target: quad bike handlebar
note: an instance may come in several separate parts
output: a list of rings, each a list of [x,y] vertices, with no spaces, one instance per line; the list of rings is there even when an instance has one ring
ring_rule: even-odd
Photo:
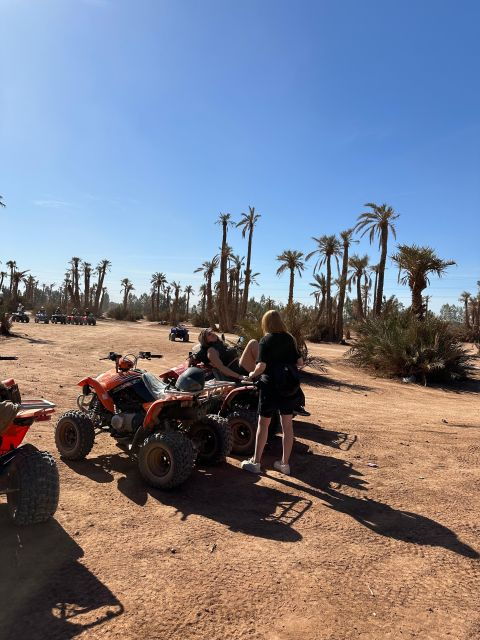
[[[119,370],[126,371],[136,367],[138,359],[143,359],[150,360],[156,358],[161,358],[164,356],[160,354],[153,354],[148,351],[140,351],[137,355],[129,353],[124,355],[114,352],[110,352],[108,356],[99,359],[102,360],[110,360],[115,362],[117,373]]]

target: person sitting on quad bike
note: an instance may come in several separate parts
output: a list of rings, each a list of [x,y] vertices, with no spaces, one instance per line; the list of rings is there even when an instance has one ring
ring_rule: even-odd
[[[60,307],[57,307],[55,311],[55,315],[62,315],[62,312]]]
[[[8,390],[4,384],[0,382],[0,437],[4,431],[13,420],[17,414],[19,409],[19,405],[14,403],[9,400]]]
[[[19,303],[17,309],[17,313],[23,313],[25,308],[23,304]]]
[[[200,348],[194,351],[193,359],[197,363],[202,363],[213,368],[215,379],[229,381],[243,381],[256,367],[259,351],[259,342],[253,339],[249,341],[243,351],[242,355],[238,357],[237,348],[227,346],[213,329],[203,329],[198,336]],[[310,416],[309,412],[305,410],[305,398],[303,391],[299,389],[296,400],[295,413],[302,416]]]

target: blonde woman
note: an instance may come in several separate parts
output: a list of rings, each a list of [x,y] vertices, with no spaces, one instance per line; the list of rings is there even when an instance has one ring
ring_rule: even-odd
[[[290,471],[289,460],[294,441],[292,421],[296,402],[298,402],[299,384],[298,369],[304,366],[303,360],[298,350],[296,342],[292,335],[288,332],[281,316],[278,311],[272,310],[264,314],[262,321],[262,328],[264,336],[260,341],[256,367],[248,376],[253,379],[260,377],[259,416],[254,457],[241,463],[241,468],[256,474],[261,472],[261,459],[268,435],[268,430],[273,414],[280,411],[283,436],[283,454],[282,459],[274,463],[274,468],[282,473],[289,475]]]

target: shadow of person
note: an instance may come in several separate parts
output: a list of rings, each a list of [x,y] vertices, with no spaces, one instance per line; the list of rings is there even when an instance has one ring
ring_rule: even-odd
[[[8,519],[6,509],[0,508],[0,534],[2,541],[0,548],[1,579],[0,584],[0,637],[4,640],[34,640],[42,638],[68,640],[123,613],[123,606],[110,590],[79,561],[84,551],[55,520],[25,528],[14,527]]]
[[[357,440],[357,436],[348,434],[349,433],[333,430],[329,430],[321,427],[317,424],[302,420],[297,417],[294,422],[294,429],[295,437],[309,440],[316,443],[345,451],[348,451],[354,445]]]
[[[336,510],[349,515],[366,527],[380,535],[419,545],[432,546],[439,546],[466,557],[478,559],[480,555],[476,550],[461,541],[453,531],[431,519],[416,513],[393,508],[386,504],[369,499],[361,499],[348,496],[329,488],[323,496],[329,507]]]

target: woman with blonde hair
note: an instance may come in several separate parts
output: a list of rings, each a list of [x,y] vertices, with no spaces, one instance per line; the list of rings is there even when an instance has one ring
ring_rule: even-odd
[[[262,322],[263,337],[259,343],[259,350],[256,367],[249,375],[251,379],[260,377],[259,406],[258,410],[259,416],[254,457],[241,463],[241,467],[253,473],[261,473],[261,460],[268,435],[268,429],[273,415],[278,411],[280,412],[283,435],[283,452],[282,459],[274,463],[274,468],[286,475],[290,474],[289,460],[294,441],[292,420],[300,386],[299,382],[298,369],[304,366],[303,360],[299,352],[295,339],[288,331],[279,312],[275,310],[270,310],[263,315]]]

